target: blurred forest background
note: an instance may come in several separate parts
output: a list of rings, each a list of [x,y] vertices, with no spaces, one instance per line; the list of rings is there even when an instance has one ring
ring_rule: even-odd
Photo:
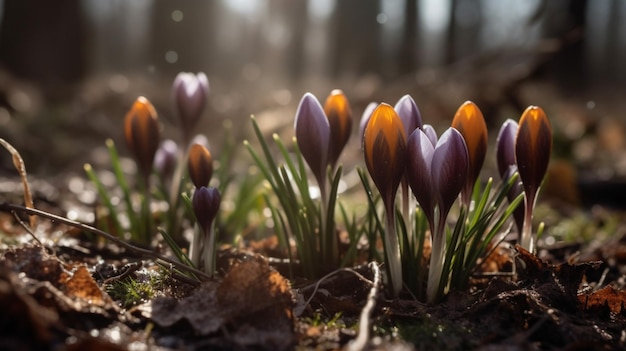
[[[154,103],[166,125],[165,136],[176,136],[169,86],[179,71],[206,72],[211,85],[211,100],[201,132],[219,137],[222,121],[228,119],[247,124],[249,114],[261,115],[267,124],[291,125],[297,102],[304,92],[311,91],[322,101],[332,88],[342,88],[352,103],[356,120],[370,101],[383,101],[393,104],[404,94],[412,94],[428,124],[449,123],[457,107],[465,100],[475,100],[494,129],[506,118],[517,118],[529,103],[543,106],[564,139],[579,139],[607,115],[622,129],[626,75],[626,2],[618,0],[341,0],[231,0],[213,1],[109,0],[0,0],[0,135],[24,152],[30,172],[50,173],[63,167],[79,170],[92,155],[86,153],[94,145],[101,146],[106,137],[121,138],[123,116],[137,95],[145,95]],[[2,170],[10,170],[9,156],[3,155]],[[557,152],[571,153],[571,147],[567,145]]]

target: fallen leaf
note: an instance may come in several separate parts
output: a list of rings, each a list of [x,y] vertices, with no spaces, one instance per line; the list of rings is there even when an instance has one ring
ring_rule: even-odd
[[[607,287],[589,294],[582,294],[578,296],[579,302],[584,305],[585,310],[608,307],[610,311],[617,314],[626,311],[626,291],[622,290],[617,290],[611,286],[605,286]]]

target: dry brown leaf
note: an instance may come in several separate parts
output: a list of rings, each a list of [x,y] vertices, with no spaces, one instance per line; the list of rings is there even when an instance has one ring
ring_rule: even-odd
[[[617,290],[610,286],[605,286],[607,287],[589,294],[583,294],[578,296],[580,303],[584,305],[585,309],[589,309],[602,308],[606,306],[614,313],[621,313],[622,311],[626,311],[626,291],[622,290]]]
[[[102,291],[93,278],[85,266],[79,266],[71,277],[69,277],[65,274],[60,278],[60,283],[65,286],[65,292],[68,297],[75,298],[79,298],[96,305],[101,306],[105,304]]]
[[[290,285],[287,280],[269,266],[266,260],[259,256],[255,256],[247,260],[236,264],[221,282],[208,282],[199,287],[193,294],[180,300],[169,298],[156,298],[151,304],[150,318],[161,327],[169,327],[183,320],[187,320],[198,335],[211,335],[221,331],[227,331],[226,340],[237,345],[272,350],[281,350],[290,349],[295,341],[292,313],[293,302]]]

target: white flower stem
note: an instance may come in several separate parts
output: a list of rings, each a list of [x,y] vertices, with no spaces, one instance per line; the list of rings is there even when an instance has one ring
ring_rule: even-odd
[[[530,251],[528,252],[534,253],[535,249],[535,245],[534,240],[532,233],[532,222],[534,203],[534,194],[530,196],[526,193],[524,199],[525,208],[525,212],[522,233],[521,232],[520,244],[524,249]]]
[[[386,229],[384,237],[387,260],[387,272],[388,272],[392,296],[397,298],[402,288],[402,269],[400,251],[398,239],[395,226],[395,207],[393,201],[388,201],[391,203],[385,206],[387,207]]]
[[[441,284],[441,280],[443,267],[443,259],[445,256],[445,217],[441,216],[437,208],[435,210],[434,223],[436,223],[431,233],[431,239],[432,243],[431,250],[430,266],[429,270],[427,288],[427,300],[430,304],[436,302],[438,298],[439,286]]]

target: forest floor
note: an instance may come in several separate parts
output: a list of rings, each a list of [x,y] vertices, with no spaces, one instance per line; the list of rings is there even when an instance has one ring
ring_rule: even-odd
[[[38,218],[32,234],[13,216],[11,204],[22,204],[22,187],[16,175],[1,178],[2,197],[0,208],[0,350],[86,350],[168,350],[191,349],[232,350],[329,350],[362,346],[355,341],[363,331],[358,323],[368,321],[365,349],[408,350],[622,350],[626,348],[626,228],[623,197],[626,141],[623,121],[586,103],[572,104],[565,102],[549,106],[555,112],[555,156],[536,217],[546,222],[546,235],[539,243],[537,257],[509,243],[494,252],[475,275],[467,291],[451,292],[441,304],[424,304],[404,291],[397,300],[386,298],[379,274],[383,269],[367,262],[335,272],[320,280],[289,279],[283,260],[266,249],[276,243],[247,241],[247,247],[219,251],[217,278],[198,285],[181,279],[157,259],[57,220]],[[82,208],[71,216],[82,221],[91,209],[75,205],[91,196],[82,185],[86,177],[62,171],[52,177],[31,176],[36,208],[70,218],[70,211]],[[33,159],[49,141],[37,139],[19,149]],[[60,123],[51,132],[74,133],[85,143],[84,127],[69,120],[69,132]],[[70,154],[42,161],[57,168],[68,160],[76,148],[76,143],[61,148]],[[520,93],[522,101],[538,101],[549,99],[533,89],[525,89]],[[426,106],[422,112],[447,111],[443,102],[438,107]],[[3,160],[2,171],[13,171],[10,162]],[[161,243],[154,251],[167,256],[168,252]],[[30,127],[42,132],[35,124],[14,133],[28,133]],[[92,122],[90,128],[98,129],[98,122]],[[82,153],[93,145],[82,146]]]

